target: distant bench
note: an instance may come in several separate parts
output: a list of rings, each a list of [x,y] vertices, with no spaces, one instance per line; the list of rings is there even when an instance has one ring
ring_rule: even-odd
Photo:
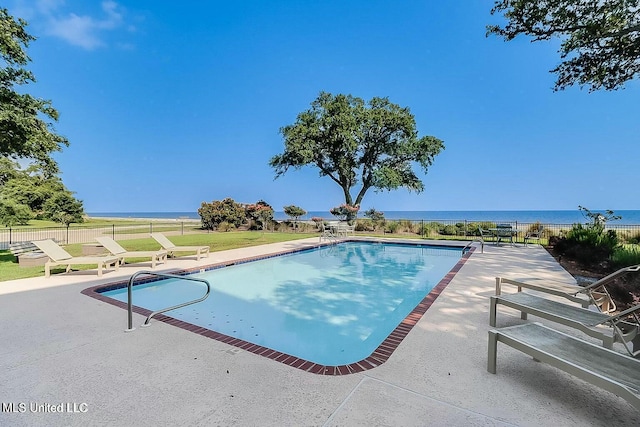
[[[49,258],[31,242],[16,242],[10,244],[9,249],[16,258],[20,267],[29,267],[45,265]],[[60,242],[56,239],[51,239],[58,243]]]

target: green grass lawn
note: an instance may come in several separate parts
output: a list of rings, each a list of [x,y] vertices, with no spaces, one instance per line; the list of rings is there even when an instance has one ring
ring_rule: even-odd
[[[311,237],[318,237],[319,232],[309,233],[245,231],[225,232],[211,232],[207,233],[200,230],[200,233],[170,236],[170,240],[178,246],[197,246],[206,245],[210,246],[212,252],[260,245],[265,244],[296,240]],[[31,277],[44,276],[44,266],[34,267],[20,267],[12,253],[8,250],[0,250],[0,282],[5,281]],[[132,251],[145,251],[161,249],[160,245],[154,240],[149,237],[117,241],[126,249]],[[421,235],[411,234],[355,233],[359,235],[392,238],[392,237],[420,239]],[[82,244],[72,244],[64,246],[65,250],[74,256],[82,256]],[[469,240],[469,237],[455,236],[439,236],[440,239],[455,240]],[[96,266],[86,265],[74,265],[73,269],[84,270],[96,269]],[[148,258],[140,259],[127,259],[127,263],[148,262]],[[64,268],[52,268],[52,274],[63,272]],[[153,227],[153,231],[163,232],[168,230]],[[140,231],[141,234],[150,232],[148,228]],[[436,239],[436,236],[430,236],[426,239]],[[180,256],[188,256],[188,253],[181,253]]]
[[[296,240],[311,237],[317,237],[318,233],[265,233],[253,231],[238,231],[240,232],[191,234],[175,236],[169,236],[171,241],[178,246],[197,246],[206,245],[210,246],[212,252],[260,245],[264,244]],[[44,276],[44,266],[34,267],[20,267],[12,253],[8,250],[0,250],[0,281],[4,281],[31,277]],[[150,238],[135,239],[119,241],[120,245],[131,251],[160,250],[160,246],[156,241]],[[73,256],[82,256],[82,244],[71,244],[63,247]],[[85,270],[97,268],[96,266],[86,265],[79,265],[72,268]],[[63,272],[64,268],[52,269],[52,274]],[[137,261],[128,258],[128,263]],[[140,259],[140,261],[148,261],[148,259]],[[181,255],[188,255],[188,253],[181,253]]]

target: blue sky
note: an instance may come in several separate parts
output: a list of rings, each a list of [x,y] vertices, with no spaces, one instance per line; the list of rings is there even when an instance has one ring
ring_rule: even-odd
[[[196,211],[202,202],[230,197],[240,202],[268,201],[277,211],[292,203],[310,211],[324,211],[343,202],[340,187],[311,168],[292,170],[276,181],[268,159],[284,150],[279,128],[291,124],[322,91],[349,94],[366,99],[381,95],[413,111],[420,135],[432,135],[444,140],[445,148],[424,177],[425,191],[418,194],[402,190],[381,193],[367,192],[361,208],[383,210],[574,210],[580,205],[593,209],[638,209],[639,111],[637,80],[627,84],[625,90],[592,93],[577,87],[553,93],[554,75],[548,72],[559,63],[558,41],[532,43],[524,37],[507,43],[494,36],[485,38],[485,25],[501,22],[501,17],[489,15],[493,0],[423,1],[260,1],[222,2],[142,0],[105,1],[59,0],[9,0],[5,5],[13,15],[29,21],[28,31],[38,39],[28,49],[37,83],[27,88],[33,95],[51,100],[61,116],[54,128],[72,144],[57,156],[65,185],[83,201],[86,212]]]

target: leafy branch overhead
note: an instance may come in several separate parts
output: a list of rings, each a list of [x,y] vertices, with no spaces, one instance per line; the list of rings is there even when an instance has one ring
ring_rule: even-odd
[[[522,34],[532,37],[532,41],[549,40],[557,36],[562,40],[559,51],[562,62],[550,72],[558,74],[554,90],[561,90],[574,84],[589,86],[590,91],[601,89],[610,90],[618,89],[640,73],[640,0],[541,0],[537,1],[519,0],[502,0],[496,2],[490,13],[502,12],[507,21],[505,26],[493,25],[487,26],[487,35],[496,34],[509,41]]]
[[[321,176],[327,176],[342,188],[347,205],[359,205],[367,191],[372,188],[378,191],[404,188],[419,192],[424,189],[424,185],[412,168],[417,164],[426,172],[433,162],[434,158],[444,147],[443,142],[432,136],[418,137],[414,117],[409,110],[392,103],[386,98],[373,97],[367,104],[362,99],[347,95],[322,92],[312,104],[310,109],[299,114],[295,123],[280,129],[285,144],[284,153],[272,157],[269,165],[275,169],[277,179],[291,168],[297,169],[307,166],[317,167]],[[351,189],[360,184],[358,192],[352,198]]]
[[[25,50],[35,38],[26,32],[27,23],[23,20],[13,18],[6,9],[0,9],[0,156],[17,159],[22,158],[34,160],[39,163],[44,171],[50,174],[58,173],[57,163],[51,157],[52,152],[61,151],[62,147],[68,145],[67,139],[53,132],[52,124],[46,120],[58,121],[58,113],[52,106],[50,101],[36,98],[28,94],[16,91],[16,86],[21,86],[36,81],[33,73],[24,67],[31,61]]]

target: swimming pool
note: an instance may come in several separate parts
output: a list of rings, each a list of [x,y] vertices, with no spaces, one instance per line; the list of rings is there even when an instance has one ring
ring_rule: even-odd
[[[363,242],[347,242],[205,271],[189,276],[207,279],[212,287],[211,295],[205,301],[165,313],[173,324],[192,325],[191,330],[204,328],[213,332],[210,336],[249,349],[254,352],[299,367],[310,364],[322,367],[369,367],[383,362],[424,312],[430,292],[465,261],[460,247],[440,247],[410,244],[386,244]],[[134,286],[133,303],[151,312],[202,296],[204,285],[181,280],[159,280]],[[125,303],[127,297],[125,288],[98,291],[101,295]]]

